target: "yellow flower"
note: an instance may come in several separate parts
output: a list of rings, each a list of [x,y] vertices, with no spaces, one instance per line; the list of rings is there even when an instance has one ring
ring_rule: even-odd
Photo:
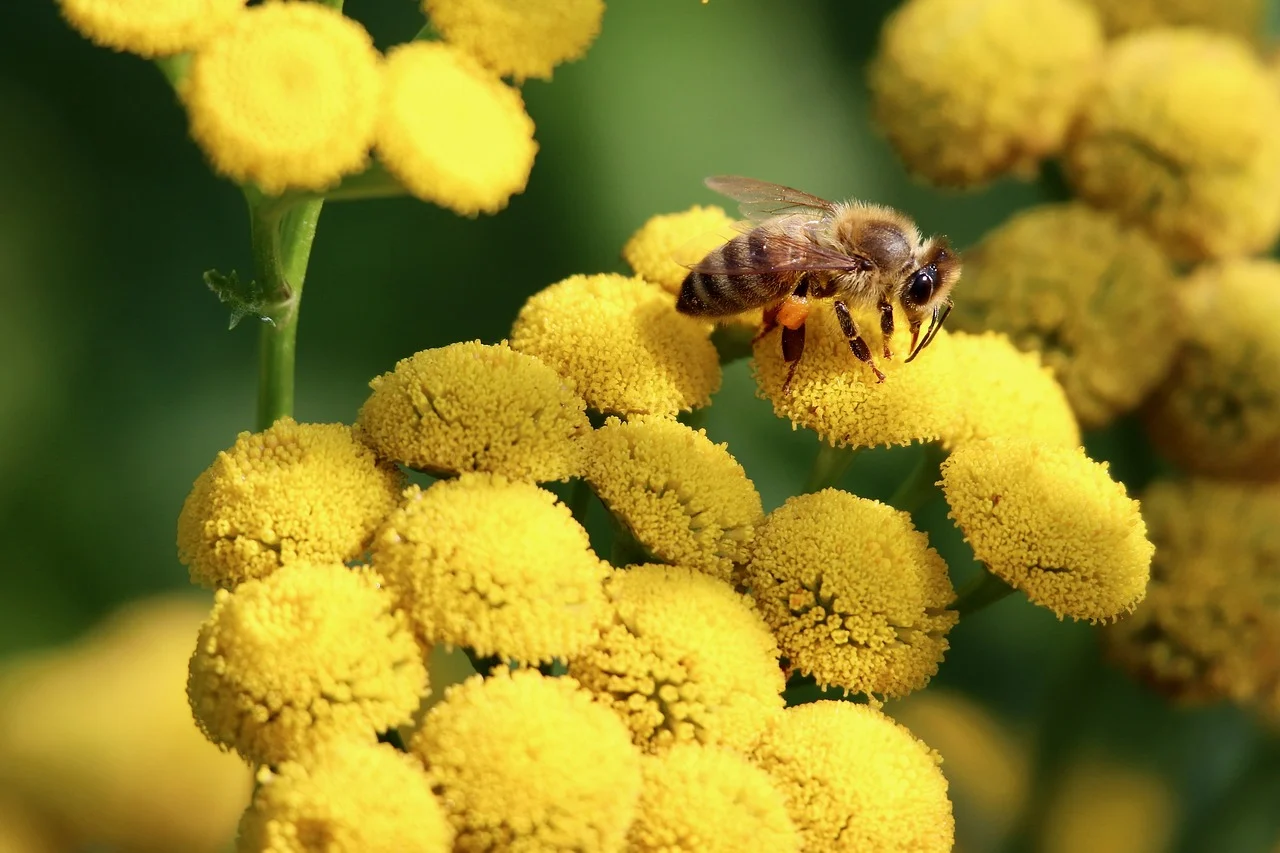
[[[1226,35],[1188,28],[1145,31],[1119,39],[1109,51],[1099,90],[1084,106],[1066,158],[1068,178],[1079,195],[1148,228],[1171,256],[1187,261],[1255,252],[1272,245],[1280,231],[1280,91],[1248,45]]]
[[[178,523],[178,558],[189,568],[192,581],[206,586],[230,588],[248,579],[265,577],[279,568],[298,562],[346,561],[358,558],[364,552],[378,524],[396,506],[403,480],[395,469],[378,463],[372,451],[354,439],[348,427],[337,424],[298,424],[286,416],[262,433],[241,433],[231,450],[220,452],[212,466],[200,475],[184,504]]]
[[[1097,10],[1107,32],[1112,35],[1119,35],[1134,31],[1176,25],[1192,25],[1225,31],[1245,39],[1256,40],[1262,30],[1264,3],[1260,0],[1087,0]]]
[[[873,851],[880,853],[942,853],[953,850],[954,818],[938,756],[907,730],[870,706],[828,700],[792,707],[776,719],[751,757],[773,777],[784,795],[790,815],[801,832],[806,853]]]
[[[784,683],[775,640],[748,598],[737,593],[724,582],[687,568],[650,565],[616,571],[605,588],[616,609],[613,624],[602,631],[597,642],[568,660],[568,673],[626,720],[637,743],[651,753],[678,743],[695,741],[746,750],[772,716],[782,709]]]
[[[532,665],[568,655],[589,643],[609,614],[602,584],[609,568],[590,551],[588,535],[553,494],[526,483],[509,481],[497,475],[466,474],[455,480],[438,482],[425,491],[413,485],[405,492],[403,505],[390,516],[372,546],[373,562],[408,613],[424,647],[438,642],[469,648],[481,656],[497,655]]]
[[[353,737],[372,742],[377,732],[408,722],[427,688],[425,664],[404,617],[373,571],[332,564],[295,563],[262,580],[247,581],[234,591],[219,590],[211,616],[201,628],[186,687],[196,721],[209,739],[220,746],[233,748],[252,763],[275,763],[296,757],[316,742],[337,737]]]
[[[760,496],[740,465],[728,452],[727,445],[711,443],[704,431],[695,431],[676,421],[651,416],[623,423],[614,417],[584,439],[584,477],[611,512],[629,528],[639,542],[660,561],[700,570],[724,580],[732,580],[737,565],[746,561],[755,526],[764,516]]]
[[[376,121],[381,83],[380,57],[366,31],[357,23],[323,4],[310,2],[272,2],[249,8],[199,48],[194,56],[181,92],[189,114],[191,133],[219,172],[240,182],[254,181],[265,193],[275,194],[289,188],[322,190],[366,166]]]
[[[386,745],[339,740],[319,744],[316,749],[275,768],[261,767],[252,804],[245,812],[240,825],[238,849],[247,853],[307,853],[321,849],[330,853],[448,853],[452,848],[453,830],[432,791],[430,782],[418,760]]]
[[[67,21],[84,36],[100,46],[150,57],[181,53],[198,47],[243,10],[246,0],[59,0],[62,12]]]
[[[886,22],[868,73],[875,118],[909,168],[923,178],[946,186],[976,185],[1008,172],[1032,174],[1040,160],[1059,151],[1081,100],[1093,82],[1104,44],[1100,25],[1092,9],[1073,0],[907,0]]]
[[[1183,816],[1175,793],[1163,779],[1152,773],[1106,760],[1089,757],[1078,761],[1064,772],[1057,797],[1048,807],[1037,848],[1045,853],[1162,853],[1171,849],[1174,831]]]
[[[679,262],[686,252],[693,261],[735,236],[734,220],[719,206],[695,206],[685,211],[651,217],[625,244],[621,254],[637,276],[659,285],[672,294],[677,295],[689,270]]]
[[[928,544],[927,536],[915,530],[907,513],[833,489],[792,498],[769,515],[760,529],[746,575],[760,607],[793,671],[813,675],[819,686],[834,685],[850,692],[896,696],[923,687],[935,673],[948,645],[946,634],[959,618],[946,608],[954,597],[945,562]]]
[[[627,850],[633,853],[741,853],[752,849],[774,853],[800,853],[800,837],[785,808],[781,794],[767,773],[739,754],[724,748],[709,747],[696,743],[682,743],[656,756],[646,756],[642,763],[643,783],[638,814],[629,832]]]
[[[64,837],[49,850],[104,849],[214,853],[224,850],[249,794],[252,776],[242,762],[212,747],[193,725],[183,693],[188,653],[208,606],[200,599],[165,595],[134,602],[116,612],[81,639],[68,646],[10,659],[0,673],[0,789],[17,797],[51,821]],[[8,832],[16,829],[5,814],[0,822]]]
[[[583,402],[556,373],[534,357],[512,351],[505,343],[491,346],[475,341],[422,351],[397,363],[395,370],[371,381],[373,392],[360,411],[356,431],[383,458],[396,460],[413,468],[444,476],[463,472],[484,471],[530,481],[564,480],[579,473],[581,467],[576,439],[590,430]]]
[[[1187,316],[1188,338],[1175,360],[1171,374],[1147,410],[1147,425],[1157,446],[1182,467],[1198,473],[1241,479],[1273,479],[1280,475],[1280,263],[1264,259],[1239,259],[1201,268],[1192,277],[1180,303]]]
[[[460,214],[495,213],[506,206],[511,196],[524,191],[538,147],[533,138],[534,125],[518,92],[481,67],[471,56],[446,44],[418,41],[396,47],[388,55],[385,74],[386,82],[376,142],[380,160],[393,175],[415,195]]]
[[[1111,655],[1140,679],[1179,699],[1194,701],[1270,702],[1280,710],[1280,658],[1276,652],[1280,638],[1280,574],[1275,561],[1280,542],[1275,522],[1280,516],[1280,486],[1235,484],[1193,479],[1188,482],[1164,481],[1152,485],[1144,496],[1143,512],[1156,548],[1147,598],[1133,613],[1106,630]]]
[[[678,313],[668,295],[639,279],[610,274],[572,276],[532,296],[523,307],[513,327],[511,347],[538,357],[575,385],[589,407],[605,413],[628,414],[648,413],[671,415],[709,404],[711,394],[720,388],[721,374],[717,352],[709,339],[709,325]]]
[[[424,761],[436,791],[457,832],[455,851],[516,850],[536,851],[571,850],[594,853],[620,850],[636,810],[641,781],[639,752],[630,743],[625,726],[570,678],[548,678],[531,669],[511,673],[500,667],[491,678],[474,677],[447,691],[445,700],[432,708],[410,746]]]
[[[959,407],[959,420],[955,431],[943,435],[943,445],[949,450],[970,441],[1001,435],[1027,437],[1049,445],[1074,448],[1081,444],[1080,429],[1063,388],[1055,379],[1051,370],[1044,366],[1038,352],[1020,352],[1006,335],[998,333],[968,334],[961,332],[950,336],[948,357],[952,362],[965,403]]]
[[[1110,620],[1134,609],[1145,594],[1153,551],[1136,501],[1128,497],[1122,484],[1111,479],[1106,463],[1092,462],[1082,450],[1048,446],[1030,439],[1003,437],[973,442],[957,449],[942,465],[942,486],[954,518],[980,561],[997,576],[1058,615],[1095,622]]]
[[[1137,228],[1124,226],[1115,216],[1077,202],[1043,205],[1020,212],[986,236],[977,248],[967,253],[963,287],[958,290],[952,321],[957,328],[976,333],[988,329],[1006,333],[1020,350],[1039,351],[1046,364],[1053,369],[1082,425],[1096,429],[1137,406],[1167,373],[1183,331],[1176,295],[1180,284],[1171,263],[1154,241]]]
[[[904,362],[910,339],[901,322],[893,340],[894,359],[883,359],[877,323],[861,322],[859,328],[877,332],[866,339],[878,366],[887,377],[878,383],[868,367],[853,355],[829,304],[817,303],[807,318],[805,348],[787,394],[781,390],[790,368],[782,356],[779,330],[773,330],[754,344],[754,370],[761,394],[772,401],[775,414],[816,432],[822,440],[835,446],[869,447],[932,440],[955,430],[959,399],[955,375],[948,354],[949,341],[945,330],[910,364]]]
[[[541,0],[532,4],[521,0],[423,0],[423,9],[433,24],[448,41],[472,54],[500,75],[513,77],[518,83],[527,78],[549,79],[555,66],[582,57],[598,34],[604,10],[604,0]]]

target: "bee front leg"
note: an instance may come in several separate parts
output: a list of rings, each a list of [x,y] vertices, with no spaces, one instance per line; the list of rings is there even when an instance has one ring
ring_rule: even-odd
[[[846,303],[837,299],[834,303],[835,311],[842,330],[855,357],[867,364],[876,376],[878,382],[884,382],[885,376],[874,363],[868,346],[858,332]]]
[[[895,322],[893,306],[888,300],[883,300],[879,303],[880,321],[884,356],[886,360],[892,360],[893,356],[890,346],[891,339],[895,328]]]

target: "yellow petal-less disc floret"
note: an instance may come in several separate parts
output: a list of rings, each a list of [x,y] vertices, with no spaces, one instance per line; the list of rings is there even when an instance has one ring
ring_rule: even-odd
[[[724,580],[732,580],[736,566],[746,561],[755,526],[763,517],[761,498],[740,464],[728,453],[727,445],[710,442],[704,431],[696,431],[674,420],[654,416],[625,422],[613,418],[584,439],[584,477],[612,513],[627,526],[640,544],[659,561],[701,570]]]
[[[423,646],[442,643],[468,648],[481,656],[497,655],[533,665],[575,652],[593,640],[609,612],[602,585],[609,568],[590,551],[588,535],[552,494],[533,485],[487,474],[466,474],[455,480],[438,482],[425,491],[413,485],[405,492],[402,506],[390,515],[372,545],[373,562],[408,612]]]
[[[403,483],[401,475],[392,467],[378,462],[373,452],[354,438],[349,428],[339,424],[298,424],[286,416],[261,433],[241,433],[232,449],[220,452],[213,465],[198,477],[179,517],[177,541],[180,560],[188,567],[193,582],[211,587],[230,588],[247,579],[264,577],[282,566],[300,561],[321,562],[353,560],[363,553],[379,523],[396,506]]]
[[[951,186],[977,185],[1007,172],[1032,173],[1040,160],[1059,151],[1079,104],[1095,78],[1103,47],[1102,29],[1093,10],[1075,0],[907,0],[886,22],[868,76],[876,119],[910,170],[933,183]]]
[[[604,0],[542,0],[533,4],[522,0],[423,0],[423,8],[435,28],[451,43],[473,55],[498,74],[513,77],[518,83],[527,78],[550,78],[556,65],[582,57],[599,33],[604,7]]]
[[[1019,349],[1040,352],[1045,363],[1053,369],[1083,427],[1098,428],[1138,405],[1167,372],[1183,332],[1177,296],[1180,283],[1165,253],[1140,229],[1124,225],[1113,215],[1078,203],[1041,205],[1018,213],[989,234],[966,257],[964,285],[958,290],[951,322],[955,328],[976,333],[987,329],[1007,334]]]
[[[1201,268],[1191,278],[1181,300],[1188,329],[1184,345],[1176,357],[1168,380],[1159,388],[1146,412],[1147,426],[1157,447],[1187,471],[1239,479],[1269,480],[1280,476],[1280,263],[1265,259],[1239,259]]]
[[[494,213],[506,207],[511,197],[525,189],[538,147],[533,137],[534,127],[518,91],[505,84],[466,53],[439,42],[416,41],[396,47],[388,54],[385,71],[385,86],[376,142],[380,161],[413,195],[463,215]]]
[[[776,719],[751,757],[773,777],[787,802],[788,811],[802,835],[806,853],[857,853],[874,850],[880,853],[948,853],[954,844],[954,817],[938,755],[908,731],[871,706],[826,700],[790,708]]]
[[[1137,502],[1127,496],[1124,485],[1111,479],[1107,465],[1090,460],[1082,450],[1048,446],[1027,438],[999,437],[966,444],[955,451],[942,465],[942,486],[954,518],[977,556],[994,574],[1055,614],[1093,622],[1108,621],[1133,610],[1145,594],[1153,552]]]
[[[945,562],[928,544],[927,537],[913,528],[909,514],[832,488],[793,498],[769,515],[760,529],[746,575],[760,607],[793,671],[812,675],[820,686],[834,685],[850,692],[899,696],[924,686],[935,673],[948,645],[946,636],[958,616],[946,608],[954,597]]]
[[[1248,45],[1227,35],[1187,27],[1139,32],[1120,39],[1109,49],[1100,87],[1084,106],[1066,156],[1067,176],[1078,195],[1146,227],[1175,259],[1190,261],[1256,252],[1270,246],[1280,232],[1280,90]]]
[[[549,678],[529,669],[511,673],[502,667],[490,678],[475,677],[448,690],[444,701],[431,708],[410,747],[425,762],[435,789],[457,832],[454,851],[520,850],[527,851],[575,850],[584,853],[611,853],[622,850],[626,832],[634,817],[641,785],[640,757],[619,718],[597,702],[571,678]]]
[[[735,592],[727,583],[687,568],[648,565],[615,572],[606,588],[615,609],[614,623],[603,630],[597,642],[568,660],[568,671],[628,723],[636,743],[652,753],[681,742],[719,743],[739,750],[749,748],[771,717],[783,708],[783,679],[776,642],[748,597]]]
[[[363,743],[340,739],[323,743],[295,760],[287,761],[275,768],[261,767],[252,803],[241,820],[237,849],[245,853],[307,853],[320,849],[333,853],[450,853],[454,833],[419,761],[387,745]]]
[[[275,194],[290,188],[322,190],[366,166],[378,112],[382,79],[379,55],[363,26],[323,4],[308,2],[272,2],[249,8],[195,52],[181,92],[189,114],[191,133],[219,172],[237,181],[256,183],[264,192]]]
[[[945,329],[910,365],[904,362],[911,337],[900,322],[893,340],[894,359],[883,359],[877,324],[861,323],[859,329],[877,332],[866,338],[878,366],[887,377],[878,383],[868,367],[853,355],[829,303],[817,303],[808,316],[804,352],[787,393],[781,391],[789,369],[782,353],[779,330],[775,330],[755,341],[753,367],[761,395],[772,401],[775,414],[812,431],[833,446],[869,447],[932,440],[956,430],[959,399],[952,363],[946,354],[949,342]]]
[[[171,55],[195,49],[242,11],[247,0],[58,0],[62,13],[69,23],[83,35],[98,45],[147,57]]]
[[[337,737],[353,737],[373,743],[376,733],[411,721],[412,714],[427,691],[426,668],[406,618],[374,572],[332,564],[297,563],[283,568],[263,580],[248,581],[233,591],[218,590],[211,615],[202,627],[190,665],[187,692],[196,721],[211,742],[234,749],[252,763],[276,763],[299,755],[316,742]]]
[[[378,455],[439,476],[478,471],[501,474],[510,478],[542,482],[565,479],[580,473],[580,455],[575,440],[590,430],[583,402],[555,372],[535,358],[510,349],[505,343],[490,346],[474,341],[425,350],[398,362],[394,371],[374,379],[369,385],[374,391],[362,407],[357,422],[357,434],[375,449]]]
[[[1080,429],[1064,390],[1037,352],[1022,352],[1003,334],[991,332],[975,335],[958,332],[950,336],[948,356],[952,361],[964,404],[959,409],[959,420],[955,432],[943,435],[943,446],[949,450],[966,442],[999,435],[1024,436],[1050,445],[1074,448],[1081,444]]]
[[[1262,32],[1264,0],[1087,0],[1088,4],[1096,9],[1108,34],[1114,36],[1136,31],[1171,26],[1189,25],[1224,31],[1248,40],[1256,40]]]
[[[669,296],[641,279],[612,274],[572,276],[533,295],[523,307],[512,329],[511,347],[539,358],[573,383],[590,408],[605,413],[674,415],[680,411],[707,405],[721,382],[720,363],[706,324],[678,313]]]
[[[685,211],[651,217],[628,241],[622,251],[623,258],[637,276],[659,285],[674,295],[678,294],[689,269],[682,265],[682,261],[694,262],[737,234],[734,228],[734,221],[721,207],[714,206],[694,206]]]
[[[1157,482],[1143,496],[1143,513],[1157,547],[1147,597],[1134,613],[1107,629],[1106,638],[1113,657],[1141,679],[1177,699],[1200,702],[1227,699],[1242,703],[1261,701],[1280,711],[1280,658],[1276,651],[1280,636],[1280,570],[1274,556],[1280,552],[1280,486],[1193,480]]]
[[[643,758],[643,782],[639,811],[629,833],[627,849],[633,853],[740,853],[751,849],[775,853],[800,853],[800,836],[787,813],[781,793],[767,773],[740,754],[723,747],[709,747],[694,743],[681,743],[660,754]]]

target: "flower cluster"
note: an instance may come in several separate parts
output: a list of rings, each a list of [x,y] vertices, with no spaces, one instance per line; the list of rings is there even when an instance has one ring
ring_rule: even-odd
[[[501,0],[424,0],[422,7],[440,41],[412,40],[380,54],[362,25],[326,4],[315,2],[269,2],[252,6],[241,0],[59,0],[65,18],[85,36],[104,46],[162,60],[170,72],[189,116],[191,134],[219,173],[273,196],[289,190],[323,193],[345,179],[383,180],[379,194],[405,191],[464,215],[497,212],[525,188],[537,149],[533,125],[518,89],[502,79],[549,78],[555,65],[581,57],[599,32],[604,0],[570,0],[541,4],[515,4]]]

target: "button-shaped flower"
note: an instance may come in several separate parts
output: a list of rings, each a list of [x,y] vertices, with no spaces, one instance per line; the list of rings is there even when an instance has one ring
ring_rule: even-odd
[[[1246,39],[1255,39],[1261,34],[1265,7],[1263,0],[1087,0],[1097,10],[1108,34],[1114,36],[1136,31],[1172,26],[1194,26],[1224,31]]]
[[[598,34],[604,10],[604,0],[542,0],[533,4],[516,0],[422,0],[423,10],[447,41],[472,54],[498,74],[513,77],[518,83],[527,78],[550,78],[556,65],[582,57]]]
[[[69,23],[88,39],[101,46],[149,57],[178,54],[198,47],[243,10],[246,0],[58,0],[62,13]]]
[[[834,685],[850,692],[899,696],[924,686],[935,673],[948,645],[946,636],[958,615],[945,609],[954,597],[945,562],[928,544],[927,536],[914,529],[907,513],[833,489],[792,498],[768,516],[760,528],[747,572],[748,582],[793,671],[812,675],[820,686]]]
[[[693,206],[687,210],[675,213],[658,215],[651,218],[628,240],[622,251],[623,258],[638,277],[659,285],[674,295],[678,294],[689,269],[681,263],[686,260],[692,262],[736,236],[734,221],[720,206]]]

